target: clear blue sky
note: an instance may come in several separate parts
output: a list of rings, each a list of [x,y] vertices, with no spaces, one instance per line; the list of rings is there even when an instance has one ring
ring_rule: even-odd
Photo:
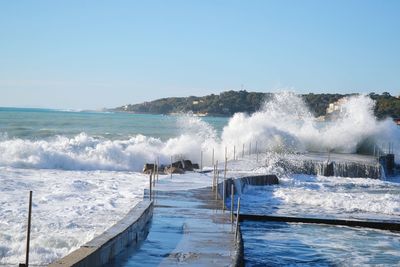
[[[238,91],[243,83],[245,90],[266,92],[288,89],[301,93],[312,92],[389,92],[396,95],[400,93],[400,1],[379,0],[341,1],[275,1],[191,0],[145,1],[55,0],[7,1],[0,1],[0,106],[71,108],[91,108],[112,107],[170,96],[204,95],[232,89]]]

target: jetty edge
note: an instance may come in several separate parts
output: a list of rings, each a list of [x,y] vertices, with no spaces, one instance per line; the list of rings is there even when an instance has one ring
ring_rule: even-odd
[[[145,190],[144,199],[131,209],[125,217],[103,233],[71,253],[49,265],[51,267],[76,266],[80,267],[113,265],[124,257],[124,253],[128,248],[133,257],[141,257],[140,265],[145,266],[150,266],[154,259],[154,248],[151,243],[159,236],[161,246],[165,244],[168,253],[158,255],[157,263],[164,266],[176,265],[177,263],[181,265],[226,266],[244,266],[244,258],[243,243],[239,227],[236,237],[234,224],[231,220],[230,212],[223,209],[223,194],[230,195],[230,190],[222,191],[223,182],[220,182],[216,192],[210,187],[182,190],[155,190],[155,196],[152,201],[147,200],[149,191]],[[245,184],[263,185],[278,181],[276,176],[259,175],[250,177],[232,178],[225,179],[227,184],[235,183],[235,191],[237,195],[241,192]],[[172,247],[168,249],[168,240],[163,240],[160,231],[165,233],[177,230],[169,225],[164,225],[169,219],[184,231],[177,233],[179,242]],[[191,179],[185,175],[180,175],[182,179]]]

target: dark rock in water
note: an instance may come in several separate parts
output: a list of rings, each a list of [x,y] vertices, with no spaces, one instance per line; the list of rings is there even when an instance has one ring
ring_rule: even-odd
[[[169,167],[165,167],[164,172],[167,174],[172,174],[170,173],[177,174],[182,174],[186,172],[181,168],[178,168],[173,166],[171,167],[170,165]]]
[[[182,169],[186,171],[193,171],[193,169],[199,169],[199,165],[198,164],[194,164],[189,160],[180,160],[182,161],[177,161],[171,164],[173,165],[171,166]]]
[[[200,169],[199,164],[195,163],[192,164],[193,169]]]
[[[183,165],[182,161],[177,161],[172,163],[172,167],[183,169],[184,168]]]
[[[157,165],[153,164],[146,163],[143,168],[143,171],[142,172],[146,174],[149,174],[153,172],[155,167],[156,169],[157,167]]]
[[[184,170],[191,171],[193,171],[194,168],[192,162],[189,160],[183,160],[184,168]]]
[[[172,169],[172,173],[179,173],[177,174],[183,173],[186,171],[192,171],[195,169],[199,169],[199,165],[198,164],[194,164],[189,160],[181,160],[172,163],[172,167],[171,169],[171,165],[160,165],[158,171],[161,173],[166,173],[170,174]],[[148,174],[152,173],[155,168],[157,171],[157,165],[150,163],[146,163],[143,168],[143,173]]]

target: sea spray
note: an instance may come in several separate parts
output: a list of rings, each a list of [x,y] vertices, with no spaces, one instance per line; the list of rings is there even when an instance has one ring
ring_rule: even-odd
[[[317,121],[300,96],[287,92],[281,92],[273,95],[263,106],[259,111],[253,114],[237,113],[228,122],[219,137],[214,128],[200,118],[188,115],[180,117],[176,122],[176,126],[179,130],[177,136],[164,140],[140,134],[117,139],[109,139],[105,136],[90,135],[84,132],[71,137],[61,135],[38,139],[9,138],[5,132],[0,135],[0,166],[8,166],[20,168],[79,170],[140,171],[144,163],[153,161],[159,156],[161,164],[169,164],[170,156],[183,157],[199,163],[202,150],[206,158],[205,164],[210,164],[213,148],[215,152],[215,160],[223,161],[226,147],[228,152],[228,159],[233,157],[233,147],[241,148],[245,146],[245,155],[249,155],[250,143],[257,143],[259,149],[263,154],[267,151],[285,153],[305,152],[309,151],[322,152],[354,153],[359,152],[373,154],[374,148],[382,154],[388,142],[394,142],[394,149],[397,154],[399,150],[400,128],[389,119],[381,121],[376,120],[373,113],[374,101],[367,96],[363,95],[352,96],[343,101],[342,111],[336,119],[325,122]],[[395,161],[400,162],[398,153]]]
[[[359,148],[369,143],[367,150],[370,154],[374,144],[378,144],[388,140],[398,140],[400,136],[400,129],[389,119],[378,122],[373,113],[374,101],[365,95],[359,95],[347,98],[342,107],[342,111],[336,119],[325,122],[319,122],[310,112],[300,97],[292,93],[284,92],[273,95],[270,101],[266,102],[261,110],[249,116],[243,113],[235,114],[223,131],[222,136],[222,142],[231,144],[236,143],[247,143],[253,140],[258,140],[265,149],[271,151],[279,150],[305,152],[305,151],[322,152],[357,153]]]

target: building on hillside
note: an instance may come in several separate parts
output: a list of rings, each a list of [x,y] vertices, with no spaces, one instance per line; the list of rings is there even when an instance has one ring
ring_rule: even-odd
[[[393,119],[396,124],[400,126],[400,118],[395,118]]]
[[[201,99],[199,100],[194,100],[192,101],[192,105],[198,105],[205,102],[203,101],[205,100]]]
[[[345,108],[344,105],[348,102],[348,98],[345,97],[340,99],[335,102],[329,104],[328,108],[326,110],[326,114],[325,119],[328,120],[334,120],[338,118],[345,112]]]

